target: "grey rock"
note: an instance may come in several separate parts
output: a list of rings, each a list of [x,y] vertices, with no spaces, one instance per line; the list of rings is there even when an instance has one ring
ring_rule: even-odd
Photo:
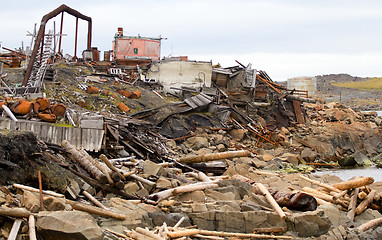
[[[192,222],[202,229],[210,230],[215,231],[238,232],[249,233],[253,232],[253,229],[259,227],[270,227],[275,226],[282,227],[286,227],[285,221],[280,218],[277,214],[269,212],[263,211],[250,211],[246,212],[234,211],[208,211],[210,212],[194,213],[188,214]]]
[[[208,148],[210,145],[208,139],[204,137],[189,137],[184,143],[184,144],[186,148],[190,148],[197,151],[198,150],[202,148]]]
[[[293,231],[297,232],[299,237],[317,237],[323,234],[327,233],[331,226],[331,223],[328,217],[326,217],[324,211],[321,209],[316,209],[318,210],[306,212],[294,214],[293,217],[288,220],[288,230],[293,228]]]
[[[370,159],[364,154],[362,152],[358,151],[359,152],[354,153],[354,159],[358,165],[362,166],[371,165],[372,163]]]
[[[94,218],[89,214],[84,212],[78,211],[65,211],[45,212],[39,212],[36,225],[38,234],[42,236],[45,240],[98,240],[102,239],[102,230],[97,224]]]
[[[182,213],[170,213],[156,212],[153,212],[149,213],[149,216],[152,220],[154,226],[162,226],[165,221],[168,227],[169,226],[174,226],[182,217],[186,217],[185,218],[180,227],[185,227],[190,226],[192,225],[190,220],[188,216]]]
[[[302,158],[306,161],[312,162],[316,159],[317,155],[317,153],[313,151],[309,148],[304,148],[301,152],[301,154],[300,154]]]

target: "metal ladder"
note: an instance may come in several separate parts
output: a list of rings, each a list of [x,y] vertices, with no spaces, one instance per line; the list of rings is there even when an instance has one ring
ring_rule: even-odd
[[[37,56],[38,56],[33,64],[33,67],[30,78],[29,78],[27,86],[32,87],[42,87],[43,80],[44,78],[48,63],[48,59],[50,58],[51,54],[51,48],[53,36],[53,33],[52,35],[50,30],[45,38],[44,47],[41,59],[41,46],[39,49]]]

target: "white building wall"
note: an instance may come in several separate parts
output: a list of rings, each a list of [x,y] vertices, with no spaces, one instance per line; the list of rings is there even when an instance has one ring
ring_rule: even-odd
[[[169,88],[173,87],[180,88],[181,86],[190,87],[200,87],[204,86],[210,87],[211,85],[212,66],[211,62],[182,61],[181,61],[160,61],[162,62],[153,63],[148,71],[146,75],[146,79],[155,79],[163,85],[165,92],[172,92],[177,91]]]

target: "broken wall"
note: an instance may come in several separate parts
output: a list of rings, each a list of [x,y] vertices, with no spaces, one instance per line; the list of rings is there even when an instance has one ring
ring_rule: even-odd
[[[162,61],[153,63],[147,73],[146,78],[149,79],[155,79],[161,83],[164,87],[164,92],[175,92],[171,87],[179,88],[182,86],[187,87],[198,88],[204,86],[210,87],[211,85],[212,66],[211,62],[182,61]]]

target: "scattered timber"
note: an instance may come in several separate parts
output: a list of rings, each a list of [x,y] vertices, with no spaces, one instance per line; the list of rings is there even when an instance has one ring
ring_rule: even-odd
[[[347,190],[360,187],[369,185],[373,183],[374,181],[375,180],[371,177],[362,177],[351,180],[342,182],[334,184],[332,186],[340,190]]]
[[[241,150],[237,151],[232,151],[219,153],[205,154],[203,155],[189,156],[182,158],[179,159],[178,162],[183,163],[198,163],[202,162],[211,161],[222,159],[227,159],[241,157],[248,157],[250,154],[250,152],[246,150]]]
[[[81,165],[99,181],[103,184],[107,183],[109,181],[108,180],[104,173],[101,171],[85,157],[72,145],[66,140],[63,140],[61,145],[66,151],[70,153],[74,160],[81,164]]]
[[[256,186],[266,198],[267,200],[273,208],[282,219],[286,219],[286,215],[285,214],[281,208],[278,204],[273,197],[265,187],[264,185],[260,183],[256,183]]]

